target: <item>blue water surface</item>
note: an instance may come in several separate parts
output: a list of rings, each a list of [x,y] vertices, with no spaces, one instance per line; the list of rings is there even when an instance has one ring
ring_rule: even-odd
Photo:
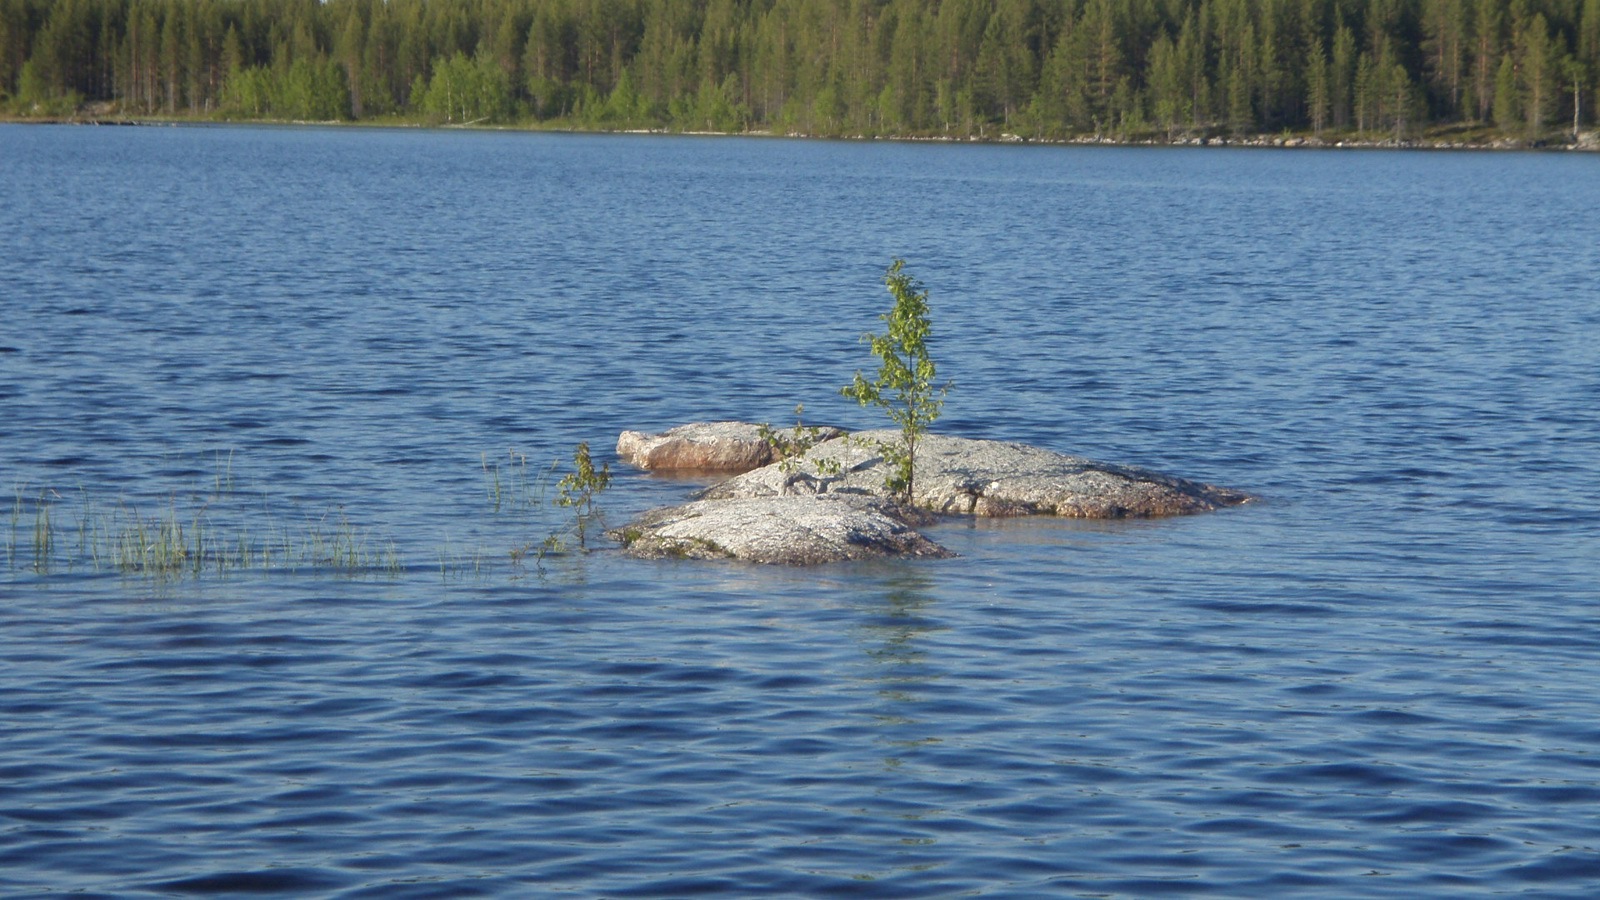
[[[292,128],[84,128],[0,125],[0,520],[0,894],[140,897],[244,893],[340,897],[825,895],[1156,896],[1594,895],[1600,878],[1600,165],[1594,155],[1125,149]],[[795,569],[628,559],[609,548],[536,557],[542,539],[568,522],[550,499],[578,441],[609,463],[618,431],[731,418],[879,425],[836,390],[873,361],[859,340],[889,303],[880,276],[897,255],[930,291],[940,372],[954,381],[940,431],[1015,440],[1242,488],[1261,503],[1162,522],[952,521],[930,530],[958,559]],[[134,526],[164,522],[234,551],[235,566],[141,574],[117,565]],[[696,484],[620,468],[600,502],[611,522],[684,497]]]

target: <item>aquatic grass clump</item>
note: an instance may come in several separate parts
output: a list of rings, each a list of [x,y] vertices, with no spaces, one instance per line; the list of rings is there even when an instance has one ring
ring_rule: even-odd
[[[82,485],[65,497],[53,489],[14,484],[10,526],[5,539],[7,571],[29,571],[42,576],[58,570],[83,570],[159,580],[231,576],[235,574],[302,571],[352,577],[402,577],[408,570],[399,541],[362,525],[341,502],[310,513],[261,493],[237,491],[233,452],[214,451],[210,470],[187,469],[199,479],[187,492],[173,492],[155,501],[155,513],[148,512],[151,499],[133,500],[121,495],[107,502]],[[555,483],[559,461],[541,470],[528,464],[528,454],[511,450],[501,460],[480,454],[485,499],[493,518],[474,523],[473,532],[516,531],[499,549],[480,532],[465,546],[454,543],[447,532],[436,551],[441,579],[482,578],[501,572],[519,580],[531,558],[543,577],[546,556],[587,551],[587,537],[602,518],[595,497],[610,484],[609,466],[595,464],[585,443],[573,455],[574,470]],[[568,510],[561,519],[551,519],[551,505]]]
[[[166,577],[202,573],[211,560],[221,569],[220,556],[213,547],[208,554],[207,525],[202,510],[194,512],[189,528],[184,527],[174,503],[163,517],[143,520],[135,512],[130,523],[113,526],[111,558],[115,569],[124,573]]]
[[[33,530],[33,567],[35,572],[42,573],[48,571],[55,552],[55,531],[51,519],[52,502],[42,494],[35,506]]]
[[[213,499],[231,495],[234,489],[234,482],[232,469],[234,452],[231,448],[228,452],[225,466],[222,462],[221,451],[216,451],[214,458],[218,466],[214,475],[214,482]]]
[[[480,455],[487,500],[493,512],[498,514],[504,509],[515,511],[537,509],[543,505],[551,481],[558,466],[554,461],[537,476],[530,474],[527,455],[510,448],[504,471],[499,460],[491,461],[486,452]]]
[[[247,571],[316,569],[350,576],[384,574],[395,577],[406,570],[397,542],[357,525],[338,504],[296,526],[278,524],[270,503],[228,509],[214,498],[185,504],[172,496],[158,515],[145,515],[125,500],[102,506],[82,487],[74,510],[53,490],[40,491],[35,499],[19,485],[15,490],[7,542],[7,567],[11,570],[28,569],[41,576],[59,570],[113,571],[132,576],[166,579]],[[228,480],[216,482],[223,491],[232,490]]]
[[[215,525],[204,507],[193,511],[186,523],[174,504],[163,516],[146,519],[133,514],[132,521],[115,525],[110,538],[112,567],[123,573],[159,577],[198,576],[210,570],[222,576],[231,571],[321,569],[352,575],[386,572],[392,574],[403,570],[398,549],[392,539],[380,543],[348,519],[341,507],[309,521],[297,531],[270,525],[257,538],[243,525],[231,533]]]
[[[36,499],[28,499],[22,486],[15,486],[6,546],[7,568],[29,568],[37,574],[47,574],[57,564],[60,552],[57,535],[58,529],[53,508],[60,495],[50,490],[41,491]]]
[[[470,576],[481,579],[488,573],[491,556],[482,545],[475,545],[470,549],[458,549],[453,543],[450,537],[447,533],[438,551],[439,568],[441,580],[460,579]]]
[[[129,573],[167,575],[256,570],[324,570],[343,575],[398,574],[405,569],[393,538],[380,539],[351,521],[342,507],[335,507],[293,529],[268,523],[260,538],[253,538],[246,525],[228,533],[218,528],[202,509],[195,511],[187,528],[174,509],[158,521],[138,521],[122,530],[120,546],[130,547],[130,551],[117,554],[117,569]]]

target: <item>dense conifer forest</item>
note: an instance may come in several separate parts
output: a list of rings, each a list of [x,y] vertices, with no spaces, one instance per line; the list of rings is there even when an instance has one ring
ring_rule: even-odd
[[[828,135],[1153,139],[1288,134],[1402,141],[1426,133],[1533,142],[1564,141],[1592,128],[1600,109],[1600,0],[386,0],[0,0],[0,110],[19,117],[152,117],[534,125],[602,129],[751,130]]]

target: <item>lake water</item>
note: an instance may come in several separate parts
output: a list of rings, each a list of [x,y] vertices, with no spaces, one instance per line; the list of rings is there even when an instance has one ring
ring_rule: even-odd
[[[1600,870],[1600,159],[1591,155],[1105,149],[366,130],[0,127],[0,480],[8,527],[0,596],[0,893],[135,896],[240,893],[353,897],[816,895],[1593,895]],[[949,523],[931,530],[959,559],[796,569],[628,560],[614,550],[512,559],[564,525],[547,470],[585,440],[607,461],[618,432],[713,418],[814,422],[878,426],[836,390],[873,361],[858,339],[889,303],[880,276],[895,255],[930,289],[940,374],[955,380],[940,431],[1026,442],[1250,490],[1262,503],[1174,521]],[[611,524],[685,496],[695,485],[623,469],[600,501]],[[164,524],[184,527],[203,571],[129,572],[127,551]]]

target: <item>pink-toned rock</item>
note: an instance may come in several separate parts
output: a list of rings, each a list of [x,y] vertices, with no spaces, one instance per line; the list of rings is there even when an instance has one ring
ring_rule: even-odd
[[[617,444],[617,453],[622,460],[643,469],[655,471],[714,471],[740,473],[771,464],[778,458],[770,444],[762,437],[761,426],[753,423],[725,421],[682,425],[660,434],[647,434],[635,431],[622,431]],[[822,440],[843,434],[837,429],[820,429]]]

